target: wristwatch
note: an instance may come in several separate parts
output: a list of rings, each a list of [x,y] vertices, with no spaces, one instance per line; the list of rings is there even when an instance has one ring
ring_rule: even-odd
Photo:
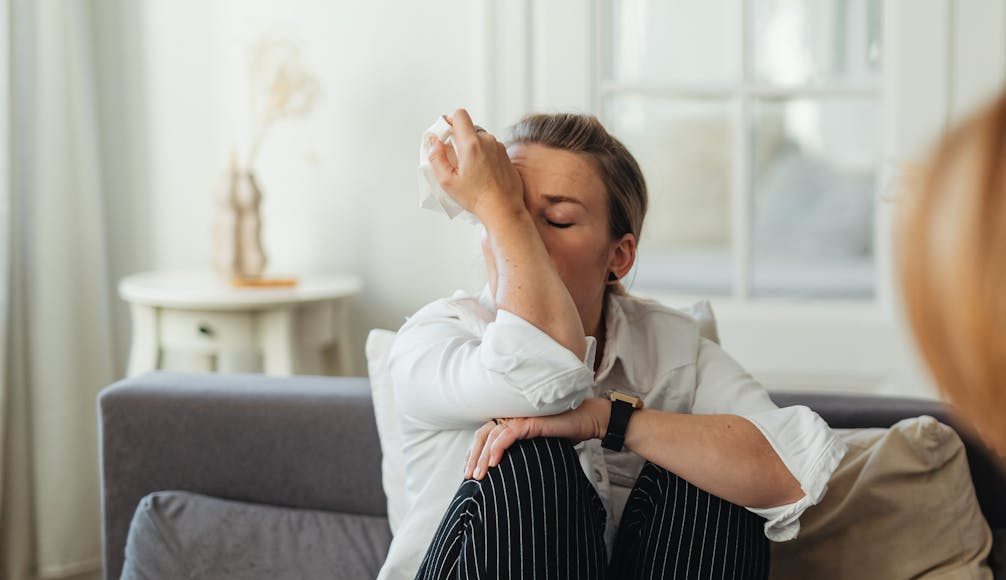
[[[606,395],[612,403],[607,432],[602,441],[602,447],[615,451],[621,451],[624,443],[628,422],[634,410],[644,408],[642,399],[617,391],[610,391]]]

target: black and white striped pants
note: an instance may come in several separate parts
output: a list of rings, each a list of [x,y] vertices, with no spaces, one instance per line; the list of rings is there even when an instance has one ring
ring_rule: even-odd
[[[504,455],[502,461],[481,480],[463,481],[440,525],[420,567],[417,579],[434,580],[449,578],[512,579],[639,579],[662,578],[697,579],[762,579],[768,576],[769,544],[762,530],[764,520],[748,510],[707,493],[648,461],[640,473],[624,509],[609,563],[604,541],[606,513],[595,489],[582,471],[571,442],[562,439],[542,438],[517,442]]]

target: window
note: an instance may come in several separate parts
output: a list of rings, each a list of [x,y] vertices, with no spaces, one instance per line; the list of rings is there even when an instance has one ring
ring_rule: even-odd
[[[881,0],[603,0],[600,7],[601,69],[598,100],[603,121],[635,153],[648,180],[651,203],[641,242],[635,286],[666,293],[727,296],[741,299],[769,297],[870,300],[876,295],[875,230],[877,177],[881,156]]]
[[[900,294],[894,273],[891,233],[892,204],[883,200],[904,164],[911,163],[949,121],[1001,88],[1006,76],[1006,2],[919,2],[912,0],[481,0],[474,14],[487,42],[480,56],[482,117],[502,128],[529,110],[576,110],[596,113],[626,142],[644,166],[652,195],[631,292],[677,307],[710,297],[726,349],[770,389],[830,390],[931,395],[928,379],[899,317]]]

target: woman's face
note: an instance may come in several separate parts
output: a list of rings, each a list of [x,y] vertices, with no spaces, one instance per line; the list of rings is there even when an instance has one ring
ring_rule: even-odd
[[[599,315],[609,272],[613,271],[621,278],[631,266],[635,248],[635,238],[629,233],[621,240],[614,240],[610,237],[607,193],[598,173],[586,155],[535,144],[519,144],[507,148],[510,158],[522,179],[524,187],[524,201],[559,275],[577,306],[581,317]],[[596,321],[583,319],[585,330],[590,333]],[[483,250],[487,258],[492,257],[485,240]],[[495,282],[495,272],[491,271],[491,283]]]

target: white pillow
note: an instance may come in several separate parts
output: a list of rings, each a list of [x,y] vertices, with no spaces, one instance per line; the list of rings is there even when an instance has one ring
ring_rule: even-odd
[[[388,354],[396,333],[390,330],[374,329],[369,332],[365,348],[376,421],[382,453],[382,481],[387,500],[387,508],[389,525],[394,535],[405,512],[405,477],[404,468],[405,462],[401,447],[401,440],[397,422],[397,414],[392,383],[388,366]]]
[[[393,387],[388,366],[388,356],[395,332],[382,329],[372,329],[368,335],[365,349],[376,420],[382,452],[382,483],[388,502],[387,509],[390,529],[394,535],[398,526],[405,514],[405,460],[402,451]],[[715,319],[710,303],[704,300],[680,311],[694,318],[699,325],[700,335],[715,342],[719,342]]]
[[[716,320],[709,300],[702,300],[687,307],[678,310],[696,320],[699,327],[700,336],[720,345]]]

